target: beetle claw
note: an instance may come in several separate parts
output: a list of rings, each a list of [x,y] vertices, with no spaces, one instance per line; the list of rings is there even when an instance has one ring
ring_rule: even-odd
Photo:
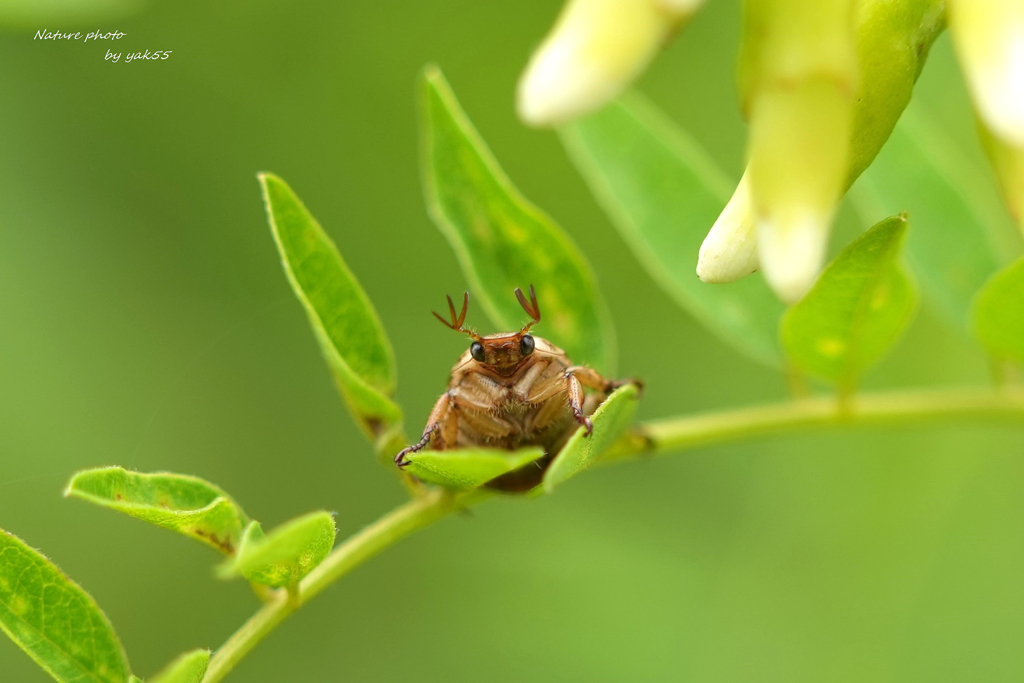
[[[411,462],[405,457],[409,454],[418,452],[427,446],[431,437],[438,427],[435,423],[426,429],[420,441],[415,444],[410,445],[401,450],[394,458],[394,463],[401,469],[403,469]]]
[[[418,450],[417,445],[412,445],[403,449],[395,456],[394,461],[399,468],[404,470],[405,467],[410,464],[410,460],[406,458],[407,455]]]
[[[583,425],[586,431],[584,436],[588,437],[592,436],[593,432],[593,426],[592,422],[589,417],[584,417],[583,421]]]

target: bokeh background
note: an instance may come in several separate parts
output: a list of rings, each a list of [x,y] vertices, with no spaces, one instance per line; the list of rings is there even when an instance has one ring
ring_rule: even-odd
[[[96,597],[115,625],[137,673],[148,676],[185,649],[218,646],[258,606],[247,586],[213,578],[214,553],[184,538],[60,495],[75,469],[108,464],[200,474],[226,488],[256,517],[271,526],[314,507],[336,510],[341,535],[349,535],[402,500],[404,493],[375,460],[340,403],[300,307],[287,287],[264,217],[254,173],[268,169],[288,180],[333,237],[378,308],[395,346],[400,374],[398,397],[416,431],[465,345],[428,314],[465,285],[454,258],[423,208],[417,166],[414,82],[424,62],[439,62],[468,112],[515,182],[573,236],[597,270],[619,332],[620,372],[648,379],[643,418],[785,399],[783,378],[742,358],[704,330],[652,284],[589,195],[552,133],[525,129],[513,115],[516,76],[560,9],[554,0],[391,2],[154,0],[132,16],[82,22],[25,20],[0,32],[0,525],[45,552]],[[231,674],[236,681],[1009,681],[1024,678],[1024,431],[1017,426],[946,425],[787,436],[712,448],[591,472],[542,500],[499,500],[425,531],[360,568],[281,627]],[[738,177],[745,137],[732,82],[740,12],[737,0],[709,4],[638,85]],[[987,382],[986,361],[969,341],[941,325],[924,307],[904,341],[865,381],[872,388]],[[982,167],[965,92],[946,36],[938,41],[916,93],[968,157]],[[104,63],[105,43],[32,41],[36,29],[124,30],[116,50],[174,50],[168,61]],[[6,639],[0,639],[0,680],[33,683],[50,679]],[[845,226],[835,240],[839,247],[856,227]]]

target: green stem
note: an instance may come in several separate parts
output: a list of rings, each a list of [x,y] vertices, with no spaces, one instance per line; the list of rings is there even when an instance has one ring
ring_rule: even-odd
[[[624,437],[601,458],[601,463],[613,463],[643,457],[653,452],[679,451],[730,441],[831,426],[897,424],[952,419],[980,419],[1024,420],[1024,392],[961,389],[887,392],[854,396],[841,408],[834,397],[815,397],[784,403],[659,420],[643,424],[637,431]],[[397,508],[350,538],[337,548],[299,584],[298,600],[289,600],[286,591],[279,591],[219,649],[211,661],[202,683],[218,683],[259,642],[291,614],[353,568],[410,534],[433,523],[459,507],[472,505],[489,494],[484,490],[456,496],[437,490],[430,490],[423,495]]]
[[[633,438],[631,442],[617,445],[602,461],[611,462],[632,458],[645,453],[684,450],[717,443],[747,439],[767,435],[835,426],[863,426],[914,423],[953,419],[1024,420],[1024,391],[993,392],[988,390],[952,389],[899,391],[850,396],[842,406],[833,396],[800,399],[790,402],[652,421],[641,425],[640,432],[644,441]]]
[[[715,444],[797,431],[808,431],[829,427],[907,424],[953,419],[1024,420],[1024,392],[1018,389],[1005,389],[998,391],[971,389],[897,391],[849,396],[844,401],[832,395],[796,399],[790,402],[713,412],[646,422],[624,435],[598,458],[598,464],[612,464],[650,456],[657,453],[680,451]]]

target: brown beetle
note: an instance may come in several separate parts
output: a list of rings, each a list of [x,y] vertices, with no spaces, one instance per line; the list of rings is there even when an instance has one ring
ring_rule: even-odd
[[[542,446],[546,456],[522,471],[506,474],[491,484],[510,491],[530,488],[538,482],[546,466],[579,425],[583,425],[589,435],[593,428],[589,417],[608,393],[626,382],[607,380],[591,368],[572,364],[563,351],[546,340],[528,333],[542,318],[532,284],[529,303],[520,288],[514,289],[517,299],[532,320],[518,331],[482,337],[464,326],[470,295],[465,294],[461,311],[458,315],[451,297],[447,296],[450,322],[435,312],[435,316],[446,326],[470,336],[473,342],[452,369],[448,389],[435,404],[419,442],[404,449],[394,459],[400,468],[409,462],[404,457],[428,446],[434,450],[484,446],[511,450],[531,446]],[[585,396],[584,387],[595,392]]]

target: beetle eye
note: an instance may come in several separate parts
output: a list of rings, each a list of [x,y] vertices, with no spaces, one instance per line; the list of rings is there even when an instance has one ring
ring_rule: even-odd
[[[522,337],[521,342],[521,347],[520,351],[523,356],[527,356],[531,354],[534,350],[535,344],[534,340],[532,336],[527,334]]]
[[[471,345],[470,350],[472,357],[477,361],[482,363],[486,361],[486,357],[484,348],[482,344],[478,342],[474,341]]]

